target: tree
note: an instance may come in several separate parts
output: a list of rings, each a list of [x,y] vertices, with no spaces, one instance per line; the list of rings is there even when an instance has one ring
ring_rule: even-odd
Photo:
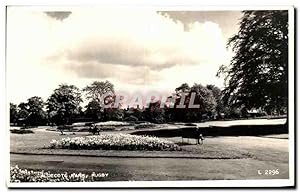
[[[120,119],[122,116],[120,112],[113,109],[105,109],[103,108],[104,104],[113,104],[115,100],[115,95],[114,86],[111,82],[107,81],[95,81],[90,85],[86,86],[83,90],[86,94],[85,94],[87,99],[91,101],[89,103],[87,106],[86,112],[89,117],[96,121],[97,120],[103,120]]]
[[[10,123],[16,123],[18,118],[18,114],[17,105],[12,103],[10,103]]]
[[[175,89],[176,94],[188,93],[190,90],[190,88],[188,84],[187,83],[183,83],[183,84]]]
[[[228,68],[221,66],[218,75],[221,73],[225,74],[225,79],[226,83],[224,91],[224,99],[227,104],[233,104],[240,107],[244,106],[246,109],[257,108],[262,108],[270,112],[275,111],[279,111],[286,109],[287,105],[288,83],[287,85],[288,61],[288,11],[280,10],[273,10],[269,11],[244,11],[241,19],[239,31],[236,35],[229,39],[228,44],[235,53]]]
[[[207,85],[206,88],[212,91],[212,93],[216,101],[216,105],[215,109],[217,114],[220,115],[222,113],[224,113],[225,109],[224,104],[222,98],[222,93],[221,89],[217,87],[214,85]]]
[[[27,103],[21,102],[18,106],[18,119],[20,119],[24,121],[22,122],[26,122],[27,118],[29,115],[30,114],[29,111]]]
[[[177,107],[180,103],[182,97],[185,97],[184,104],[186,106],[188,105],[187,101],[189,96],[188,96],[191,90],[190,86],[186,83],[184,83],[179,86],[180,87],[175,88],[175,94],[172,95],[174,96],[170,96],[168,100],[169,100],[169,105],[166,105],[165,108],[165,119],[168,121],[187,121],[189,118],[190,117],[188,113],[186,112],[190,111],[186,108],[177,108]]]
[[[166,108],[166,110],[165,114],[167,119],[175,121],[197,121],[201,120],[203,115],[205,115],[210,116],[214,114],[216,106],[216,100],[214,96],[212,91],[205,87],[200,84],[195,84],[191,87],[190,88],[188,84],[184,83],[179,87],[175,89],[176,93],[175,104],[175,108]],[[189,108],[189,105],[193,92],[195,96],[194,101],[194,105],[199,105],[199,108]],[[177,108],[180,103],[182,99],[183,101],[182,97],[185,97],[183,104],[185,108]]]
[[[160,108],[161,104],[161,101],[157,101],[155,102],[151,102],[149,103],[149,107],[145,109],[145,111],[143,113],[146,120],[155,123],[162,123],[166,122],[165,115],[165,110],[162,108]]]
[[[17,118],[18,122],[21,121],[19,122],[26,125],[33,126],[44,125],[46,122],[46,114],[44,110],[44,106],[45,104],[42,98],[37,96],[35,96],[28,99],[27,98],[27,102],[22,102],[18,105],[17,114]]]
[[[103,112],[103,110],[99,104],[96,100],[92,100],[86,105],[85,116],[89,118],[90,118],[94,121],[97,121],[102,119],[103,117],[102,118]]]
[[[103,117],[105,121],[122,121],[124,118],[124,113],[123,109],[115,108],[106,108],[104,113],[104,117]]]
[[[206,114],[211,115],[213,115],[215,112],[216,104],[217,106],[216,100],[214,96],[213,91],[205,87],[200,84],[194,84],[192,88],[191,86],[191,94],[192,92],[196,93],[196,96],[194,101],[195,103],[200,105],[200,109],[196,109],[200,115]]]
[[[114,86],[111,82],[107,81],[95,81],[90,85],[87,86],[82,90],[87,93],[86,94],[87,99],[96,101],[100,104],[105,102],[103,100],[104,95],[108,96],[109,95],[114,96]]]
[[[35,96],[30,98],[29,98],[27,103],[26,103],[29,114],[27,118],[27,123],[34,126],[43,125],[45,122],[46,114],[43,109],[45,104],[41,97]]]
[[[73,118],[78,114],[79,114],[80,108],[80,103],[82,102],[80,90],[75,86],[73,85],[61,84],[63,85],[59,85],[59,88],[55,89],[52,95],[48,98],[47,103],[47,109],[49,117],[52,121],[53,122],[57,124],[70,124]]]

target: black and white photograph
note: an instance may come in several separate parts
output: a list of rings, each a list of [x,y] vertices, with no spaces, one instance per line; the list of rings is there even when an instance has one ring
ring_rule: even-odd
[[[291,187],[295,185],[295,111],[294,86],[295,82],[294,45],[294,6],[260,7],[125,6],[20,6],[8,5],[6,9],[6,77],[7,135],[9,158],[6,180],[8,188],[45,187],[91,187],[95,188],[150,187]]]

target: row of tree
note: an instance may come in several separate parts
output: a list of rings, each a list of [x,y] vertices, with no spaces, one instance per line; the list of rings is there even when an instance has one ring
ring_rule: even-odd
[[[239,118],[246,115],[247,111],[242,108],[237,108],[233,106],[225,106],[221,89],[213,85],[204,86],[200,84],[194,84],[191,88],[186,82],[175,89],[174,95],[170,96],[168,101],[161,105],[162,101],[150,102],[147,108],[141,107],[132,107],[125,109],[121,109],[122,103],[118,104],[116,108],[105,108],[100,104],[107,103],[115,103],[115,96],[114,85],[108,81],[101,82],[96,81],[82,90],[79,90],[76,86],[63,84],[53,91],[50,97],[44,102],[41,97],[34,96],[28,99],[27,102],[23,102],[18,105],[10,103],[10,122],[23,125],[32,126],[51,124],[60,125],[71,124],[77,121],[91,121],[93,122],[113,120],[118,121],[146,121],[158,123],[182,121],[187,122],[223,118]],[[194,95],[194,104],[199,105],[199,108],[188,108],[192,95]],[[84,108],[81,105],[82,101],[82,92],[84,92],[88,103]],[[173,108],[178,106],[183,104],[184,108]],[[109,97],[103,98],[104,94]]]
[[[50,124],[52,123],[57,125],[66,124],[70,124],[75,121],[82,120],[98,121],[119,120],[144,121],[158,122],[160,123],[168,121],[198,121],[202,119],[203,115],[209,116],[218,115],[225,110],[223,103],[222,105],[221,91],[219,88],[212,85],[208,85],[205,87],[200,84],[195,84],[191,87],[186,83],[175,89],[175,98],[173,106],[179,104],[183,96],[185,97],[184,104],[186,108],[179,109],[170,107],[165,103],[161,109],[161,101],[150,103],[148,108],[133,108],[121,109],[122,104],[117,105],[118,108],[105,108],[100,104],[107,103],[115,103],[115,96],[114,85],[108,81],[96,81],[81,90],[85,93],[86,99],[89,101],[85,108],[81,108],[82,98],[82,91],[75,86],[63,84],[53,91],[50,97],[44,102],[41,97],[34,96],[28,99],[27,102],[23,102],[18,105],[10,103],[10,119],[11,123],[16,123],[28,125],[39,125]],[[201,108],[189,109],[188,104],[192,93],[195,93],[195,104],[199,104]],[[109,97],[103,98],[104,94]]]

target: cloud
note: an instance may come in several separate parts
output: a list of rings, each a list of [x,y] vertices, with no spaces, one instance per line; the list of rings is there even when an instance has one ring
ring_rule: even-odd
[[[83,65],[79,62],[80,63],[74,63],[65,65],[66,67],[75,73],[80,73],[81,78],[82,77],[87,77],[91,79],[97,79],[101,76],[101,79],[110,79],[112,78],[122,82],[126,82],[128,84],[134,84],[139,85],[150,84],[154,82],[156,82],[162,79],[163,78],[159,75],[161,74],[156,73],[150,69],[146,66],[138,66],[134,68],[125,65],[105,64],[94,62],[90,62]]]
[[[78,12],[74,11],[59,29],[61,32],[65,46],[58,52],[51,56],[51,61],[60,59],[72,63],[76,62],[77,66],[72,68],[74,73],[81,77],[95,76],[95,70],[99,71],[103,71],[103,65],[115,66],[142,67],[146,66],[153,71],[158,71],[178,65],[200,65],[209,62],[218,64],[226,58],[225,40],[222,35],[222,32],[217,23],[207,22],[202,23],[196,22],[189,25],[189,31],[184,31],[184,25],[180,22],[175,22],[171,18],[161,15],[154,11],[148,11],[132,10],[130,11],[126,10],[110,11],[112,10],[100,11]],[[104,74],[98,73],[99,79]],[[118,74],[121,78],[124,73]]]
[[[174,20],[151,9],[117,8],[68,8],[69,15],[63,10],[48,11],[46,15],[44,10],[16,7],[9,7],[7,15],[7,66],[9,97],[14,99],[22,97],[26,98],[36,95],[46,98],[59,83],[66,83],[84,86],[94,80],[111,80],[119,89],[153,89],[162,88],[166,90],[172,90],[183,82],[201,82],[215,81],[213,72],[220,65],[228,62],[231,56],[226,49],[226,40],[220,27],[217,23],[208,21],[185,24]]]
[[[48,11],[44,13],[50,17],[54,18],[58,20],[62,20],[61,21],[67,18],[72,12],[68,11]]]

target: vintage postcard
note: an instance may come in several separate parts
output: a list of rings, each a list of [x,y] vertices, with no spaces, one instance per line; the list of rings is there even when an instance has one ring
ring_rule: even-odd
[[[294,87],[294,7],[205,7],[113,6],[11,6],[6,7],[6,79],[7,123],[10,159],[7,174],[7,185],[11,188],[34,187],[84,187],[111,188],[132,187],[144,188],[155,187],[291,187],[295,186]]]

